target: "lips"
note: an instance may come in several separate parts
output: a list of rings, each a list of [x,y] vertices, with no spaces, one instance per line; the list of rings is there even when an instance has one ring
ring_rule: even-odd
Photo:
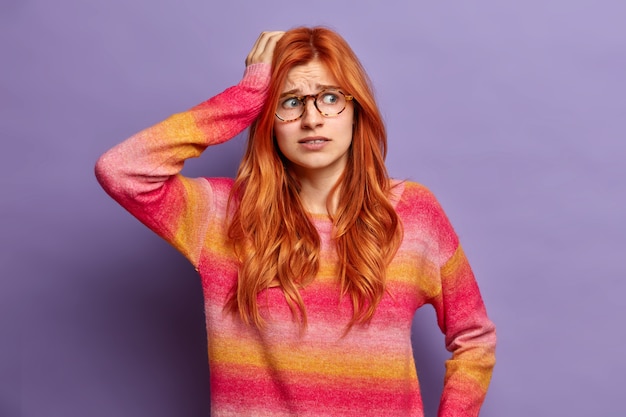
[[[324,137],[310,137],[299,140],[298,143],[303,144],[308,144],[312,145],[321,144],[329,141],[329,139]]]
[[[327,138],[318,136],[316,137],[310,137],[304,138],[298,141],[299,146],[304,150],[311,152],[318,152],[324,150],[326,146],[331,140]]]

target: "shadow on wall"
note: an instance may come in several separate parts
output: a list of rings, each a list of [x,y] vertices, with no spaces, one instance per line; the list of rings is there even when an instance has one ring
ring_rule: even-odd
[[[37,289],[29,295],[29,310],[25,313],[29,331],[25,336],[22,369],[22,409],[20,415],[57,417],[129,415],[163,417],[210,416],[210,398],[205,329],[201,286],[195,271],[185,259],[148,230],[142,235],[131,227],[129,232],[109,231],[107,237],[118,236],[103,243],[99,236],[95,256],[80,261],[64,260],[52,267],[57,277],[50,287]]]
[[[163,242],[159,242],[156,249],[143,252],[150,254],[150,260],[146,263],[146,256],[140,257],[129,265],[128,260],[117,265],[122,271],[115,283],[94,293],[103,309],[113,303],[115,311],[104,317],[102,325],[107,327],[107,333],[99,340],[107,340],[119,377],[118,382],[133,395],[123,394],[129,407],[117,414],[164,416],[210,416],[210,393],[205,324],[201,284],[197,274],[189,262]],[[127,413],[137,407],[137,412]]]
[[[0,416],[21,416],[19,409],[19,398],[21,397],[20,370],[20,361],[15,359],[20,358],[21,346],[20,333],[19,325],[16,321],[14,311],[10,307],[3,294],[0,293]]]

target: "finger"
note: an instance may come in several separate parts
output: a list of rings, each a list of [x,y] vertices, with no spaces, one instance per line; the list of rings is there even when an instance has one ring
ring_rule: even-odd
[[[273,51],[276,43],[284,33],[283,31],[270,31],[261,33],[250,52],[246,58],[246,65],[250,65],[254,63],[265,62],[271,62]]]
[[[266,43],[262,51],[260,59],[266,62],[271,62],[273,55],[277,42],[281,39],[285,32],[275,32],[270,35],[267,39]]]
[[[261,33],[249,55],[247,60],[248,64],[253,63],[261,62],[265,59],[264,53],[268,44],[268,40],[280,33],[282,33],[278,31],[273,31],[269,32],[265,32]]]
[[[261,49],[264,45],[265,43],[265,39],[267,36],[267,32],[262,32],[257,38],[255,42],[246,59],[246,63],[256,57]]]
[[[252,48],[246,57],[245,62],[246,66],[250,65],[250,64],[252,60],[259,43],[259,39],[261,38],[257,38]]]

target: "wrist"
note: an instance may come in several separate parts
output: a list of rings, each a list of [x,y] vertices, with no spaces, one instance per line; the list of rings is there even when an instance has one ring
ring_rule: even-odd
[[[271,74],[271,64],[267,63],[254,63],[256,64],[251,64],[246,67],[242,80],[240,81],[239,85],[247,87],[254,87],[265,86],[269,85]]]

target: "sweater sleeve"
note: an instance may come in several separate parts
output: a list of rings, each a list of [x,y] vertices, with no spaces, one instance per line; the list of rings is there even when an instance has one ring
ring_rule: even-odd
[[[474,417],[478,416],[488,388],[495,363],[495,348],[496,340],[495,327],[488,317],[476,280],[456,234],[440,206],[433,197],[434,205],[433,214],[436,219],[433,223],[437,229],[436,233],[438,237],[441,292],[432,301],[437,316],[438,324],[445,336],[446,349],[453,354],[446,362],[446,370],[442,395],[439,408],[439,417]]]
[[[135,217],[171,244],[190,260],[193,265],[197,266],[212,207],[212,190],[208,181],[199,178],[193,179],[180,175],[185,160],[199,156],[208,146],[225,142],[238,134],[251,124],[260,112],[267,98],[270,74],[270,65],[261,63],[248,66],[240,83],[187,111],[173,115],[161,122],[136,134],[108,151],[98,159],[95,169],[96,177],[106,192]]]

